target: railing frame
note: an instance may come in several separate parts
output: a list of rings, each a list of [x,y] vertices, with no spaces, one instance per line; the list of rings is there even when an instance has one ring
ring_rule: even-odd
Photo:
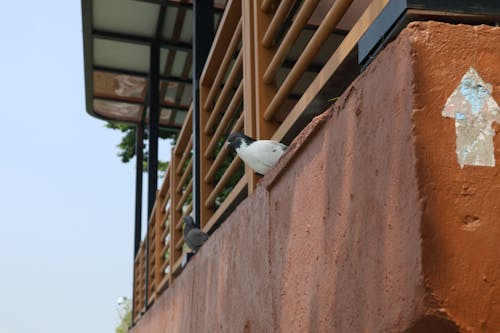
[[[171,151],[171,161],[161,188],[156,193],[156,200],[148,222],[147,240],[140,245],[134,261],[134,284],[133,317],[134,323],[167,286],[171,284],[180,272],[184,246],[182,217],[199,209],[200,213],[199,222],[203,231],[209,232],[245,189],[250,193],[255,189],[259,177],[246,166],[244,175],[217,209],[213,209],[215,200],[241,164],[239,157],[233,159],[216,184],[213,179],[225,160],[229,150],[223,149],[214,157],[215,150],[231,121],[235,121],[230,131],[244,131],[247,135],[260,139],[282,140],[299,118],[307,109],[322,88],[356,46],[357,42],[390,0],[374,0],[345,37],[341,44],[333,53],[281,124],[275,121],[273,117],[299,76],[306,68],[348,8],[352,0],[337,0],[310,41],[311,48],[304,52],[292,68],[283,86],[276,90],[274,85],[275,63],[281,65],[284,59],[281,49],[289,48],[289,45],[273,45],[278,26],[293,5],[294,1],[254,0],[229,0],[213,44],[200,77],[198,89],[200,110],[190,108],[176,144]],[[316,7],[318,0],[307,0],[297,15],[297,25],[305,24]],[[289,43],[298,37],[296,28],[292,27],[281,43]],[[199,198],[196,202],[196,173],[199,169]],[[190,192],[193,196],[193,202],[187,203]],[[166,248],[169,252],[169,257],[165,258]],[[169,219],[169,226],[164,225]],[[234,62],[234,54],[238,54]]]

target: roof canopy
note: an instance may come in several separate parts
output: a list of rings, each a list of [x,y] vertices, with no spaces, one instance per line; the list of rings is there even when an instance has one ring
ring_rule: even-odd
[[[82,0],[83,23],[86,102],[87,112],[95,117],[109,121],[136,124],[148,121],[148,100],[147,95],[151,43],[160,44],[160,95],[161,101],[160,126],[164,128],[180,128],[185,118],[192,96],[191,74],[192,70],[192,1],[157,0],[142,1],[126,0]],[[223,9],[226,0],[215,0],[216,8]],[[214,18],[217,24],[222,12],[218,10]]]

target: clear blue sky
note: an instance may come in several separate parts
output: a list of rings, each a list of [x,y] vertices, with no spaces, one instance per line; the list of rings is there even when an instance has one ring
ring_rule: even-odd
[[[116,301],[118,296],[131,296],[134,183],[134,163],[123,165],[116,156],[120,134],[104,127],[104,123],[88,115],[85,111],[81,15],[80,1],[31,1],[5,1],[0,12],[1,69],[0,88],[1,106],[0,223],[0,332],[5,333],[81,333],[113,332],[117,322]]]

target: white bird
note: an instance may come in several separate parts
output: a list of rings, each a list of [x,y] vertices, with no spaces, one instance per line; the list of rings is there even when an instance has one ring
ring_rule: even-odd
[[[227,141],[229,146],[235,149],[236,152],[241,159],[256,172],[260,174],[265,175],[277,162],[286,150],[287,146],[277,141],[269,140],[255,140],[241,133],[236,132],[229,135]]]

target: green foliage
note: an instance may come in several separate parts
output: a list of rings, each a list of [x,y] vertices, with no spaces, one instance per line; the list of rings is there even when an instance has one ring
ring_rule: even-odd
[[[135,140],[136,134],[136,130],[135,126],[126,125],[122,124],[108,123],[107,122],[106,127],[114,130],[118,130],[124,134],[121,141],[117,146],[119,149],[118,155],[123,163],[128,163],[136,154]]]
[[[115,333],[127,333],[132,321],[132,303],[130,299],[125,298],[122,300],[124,301],[119,304],[119,308],[117,309],[119,316],[119,324],[115,329]]]
[[[136,156],[135,137],[136,139],[136,127],[131,125],[121,124],[117,123],[113,123],[107,122],[106,127],[111,129],[121,131],[119,132],[125,133],[117,147],[119,148],[118,155],[123,163],[127,163]],[[174,145],[177,138],[178,134],[174,132],[165,130],[159,130],[159,137],[162,139],[171,139]],[[158,170],[164,172],[168,166],[168,162],[158,160]],[[143,170],[146,171],[148,163],[148,152],[143,150]],[[148,133],[146,130],[144,133],[144,140],[148,140]]]

